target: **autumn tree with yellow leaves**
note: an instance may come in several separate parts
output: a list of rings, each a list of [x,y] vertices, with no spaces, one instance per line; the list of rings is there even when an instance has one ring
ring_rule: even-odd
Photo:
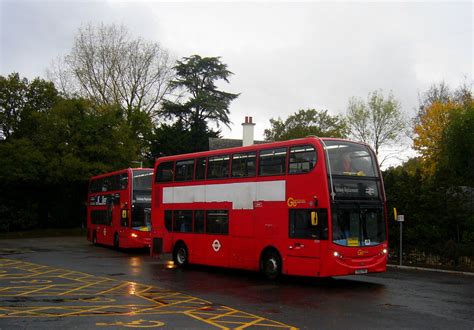
[[[441,159],[443,146],[442,143],[443,137],[447,127],[449,126],[450,118],[452,114],[460,109],[460,105],[451,101],[444,103],[436,101],[425,110],[423,115],[419,117],[419,122],[415,125],[414,130],[415,136],[413,144],[413,148],[420,153],[423,163],[423,171],[425,175],[430,176],[435,173],[437,165]]]
[[[457,147],[450,138],[452,130],[450,128],[453,118],[467,116],[473,111],[473,104],[472,93],[468,87],[462,86],[453,92],[450,92],[446,85],[442,83],[438,86],[432,86],[430,90],[425,94],[425,100],[420,107],[420,111],[415,124],[414,129],[415,137],[413,141],[413,148],[420,153],[422,161],[422,172],[425,177],[431,177],[439,170],[442,165],[446,166],[450,161],[447,150]],[[469,134],[464,138],[469,138]]]

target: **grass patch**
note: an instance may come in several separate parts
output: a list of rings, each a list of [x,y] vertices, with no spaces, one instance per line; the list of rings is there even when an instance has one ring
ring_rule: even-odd
[[[0,233],[0,239],[10,239],[29,238],[52,237],[75,236],[86,236],[87,230],[82,228],[74,228],[60,229],[39,229],[27,231],[14,232],[4,233]]]

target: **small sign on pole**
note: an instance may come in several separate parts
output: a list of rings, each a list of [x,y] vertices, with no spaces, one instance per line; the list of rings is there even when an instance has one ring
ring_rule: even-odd
[[[397,217],[397,221],[400,222],[404,222],[404,215],[398,215]]]

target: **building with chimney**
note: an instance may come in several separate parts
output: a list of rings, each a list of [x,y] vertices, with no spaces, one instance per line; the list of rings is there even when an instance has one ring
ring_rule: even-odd
[[[254,141],[254,130],[255,122],[254,124],[251,116],[246,116],[243,124],[242,122],[243,132],[243,139],[229,139],[213,138],[209,138],[209,150],[214,150],[230,148],[235,147],[248,146],[254,144],[262,144],[267,142],[265,141]]]

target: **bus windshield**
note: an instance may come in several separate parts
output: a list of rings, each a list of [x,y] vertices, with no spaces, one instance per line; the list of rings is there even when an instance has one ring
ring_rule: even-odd
[[[383,207],[366,207],[355,205],[346,205],[344,206],[333,206],[332,211],[333,226],[332,230],[333,242],[340,245],[347,246],[368,246],[377,245],[385,241],[386,233],[386,228],[383,213]]]
[[[367,146],[351,142],[331,140],[325,140],[324,143],[329,157],[328,161],[332,175],[359,176],[377,177],[377,168],[375,164],[375,160],[371,152]]]
[[[133,170],[133,187],[134,191],[151,191],[152,187],[152,181],[153,171],[151,170]]]
[[[149,231],[151,224],[151,219],[150,215],[151,205],[151,198],[152,182],[153,170],[133,170],[133,195],[132,216],[132,220],[131,227],[135,229],[145,230],[145,226]]]

